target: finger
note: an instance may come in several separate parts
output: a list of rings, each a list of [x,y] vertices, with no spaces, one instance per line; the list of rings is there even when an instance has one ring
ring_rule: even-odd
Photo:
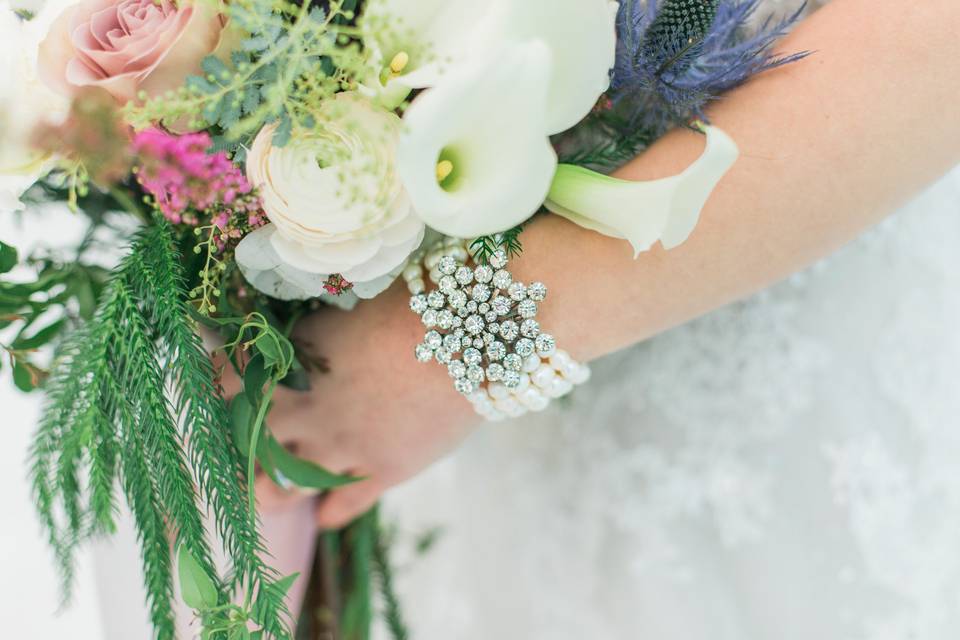
[[[262,512],[271,512],[285,509],[301,501],[310,500],[310,496],[298,491],[279,486],[265,474],[260,471],[255,481],[255,489],[258,506]]]
[[[325,496],[319,501],[316,512],[316,521],[318,526],[325,529],[334,529],[342,527],[371,508],[381,496],[384,488],[372,481],[363,481],[333,491]]]

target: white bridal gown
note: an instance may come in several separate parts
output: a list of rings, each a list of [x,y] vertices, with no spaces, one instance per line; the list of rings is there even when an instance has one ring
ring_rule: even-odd
[[[960,168],[892,218],[834,256],[772,289],[594,364],[594,378],[565,404],[533,417],[484,427],[455,455],[390,495],[386,504],[401,533],[397,551],[399,588],[416,640],[955,640],[960,634],[960,256]],[[440,527],[436,545],[422,557],[410,553],[413,536]]]
[[[387,497],[387,513],[399,526],[397,579],[414,640],[956,640],[960,632],[960,168],[881,225],[834,256],[767,291],[594,364],[594,379],[565,403],[535,417],[481,428],[458,453]],[[411,551],[414,536],[436,528],[440,534],[430,552],[417,556]]]

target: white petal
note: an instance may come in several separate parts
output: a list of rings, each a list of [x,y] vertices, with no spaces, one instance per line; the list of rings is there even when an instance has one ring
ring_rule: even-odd
[[[609,0],[496,0],[507,5],[508,10],[498,15],[501,22],[494,31],[500,37],[508,37],[518,41],[541,39],[550,47],[553,57],[553,70],[550,81],[545,122],[547,133],[551,135],[571,128],[589,113],[602,93],[608,89],[610,69],[614,66],[616,52],[616,32],[615,23],[618,4]]]
[[[276,228],[271,224],[250,233],[238,244],[235,255],[238,266],[246,279],[256,289],[272,297],[282,300],[300,300],[314,298],[324,295],[323,283],[327,279],[325,275],[310,274],[285,265],[274,250],[270,239],[276,232]]]
[[[616,179],[580,167],[560,165],[545,206],[552,211],[586,228],[615,237],[626,238],[634,248],[635,254],[648,250],[658,239],[667,250],[684,243],[696,225],[703,207],[716,185],[738,157],[738,148],[729,136],[715,127],[706,127],[706,147],[701,157],[680,174],[663,179],[641,182]]]
[[[502,10],[494,4],[480,8],[473,0],[371,0],[365,8],[362,24],[366,34],[365,41],[374,48],[383,66],[388,65],[395,55],[402,51],[410,57],[407,67],[388,82],[388,88],[393,84],[414,88],[434,87],[446,75],[455,75],[471,62],[472,56],[494,37],[494,10]]]
[[[235,259],[241,267],[259,271],[274,269],[282,262],[271,244],[271,238],[276,232],[276,225],[269,224],[247,234],[238,245],[235,251]]]
[[[550,51],[542,42],[509,45],[487,61],[419,96],[404,115],[407,129],[402,136],[397,154],[398,170],[418,216],[430,226],[446,234],[458,237],[472,237],[505,230],[527,219],[540,207],[547,192],[556,166],[556,155],[542,127],[550,68]],[[456,179],[446,189],[436,179],[436,167],[442,151],[453,155]]]

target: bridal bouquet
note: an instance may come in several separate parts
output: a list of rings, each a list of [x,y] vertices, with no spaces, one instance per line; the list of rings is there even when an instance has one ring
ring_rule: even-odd
[[[281,486],[326,491],[354,481],[292,455],[271,434],[265,422],[278,384],[304,390],[324,366],[290,339],[297,319],[328,304],[348,309],[403,279],[428,332],[410,356],[445,364],[459,389],[489,418],[517,415],[569,390],[549,367],[577,382],[584,372],[563,358],[533,319],[546,287],[513,282],[503,266],[520,249],[523,226],[533,215],[559,214],[584,227],[628,240],[638,254],[658,242],[670,249],[687,239],[712,188],[737,157],[736,145],[702,113],[709,100],[755,73],[794,59],[772,56],[771,46],[796,16],[748,30],[756,0],[495,0],[479,4],[465,0],[61,0],[13,6],[0,3],[0,53],[6,78],[0,89],[0,210],[33,225],[31,211],[61,202],[90,223],[85,237],[68,251],[41,250],[25,256],[0,242],[0,346],[18,389],[42,391],[46,404],[31,453],[31,473],[38,510],[69,591],[74,551],[87,539],[113,532],[121,499],[126,502],[137,527],[150,614],[157,638],[174,637],[174,583],[202,624],[204,638],[292,638],[285,594],[297,576],[278,576],[268,564],[258,528],[253,482],[256,466]],[[380,530],[373,513],[326,539],[334,554],[339,607],[329,612],[338,638],[367,638],[371,622],[372,573],[379,575],[393,635],[406,637],[392,593]],[[607,175],[676,125],[705,133],[705,154],[681,175],[642,184]],[[199,329],[222,336],[222,349],[243,390],[227,400]],[[218,548],[230,561],[224,570],[213,559]]]

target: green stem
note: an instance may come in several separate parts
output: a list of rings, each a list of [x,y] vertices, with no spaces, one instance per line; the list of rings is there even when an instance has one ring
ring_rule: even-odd
[[[253,425],[248,453],[247,481],[248,487],[248,503],[251,526],[255,528],[257,524],[255,486],[255,470],[257,446],[268,409],[277,385],[276,379],[271,381],[262,399]],[[252,576],[251,583],[246,593],[244,610],[249,611],[254,587]]]
[[[144,224],[150,224],[150,218],[130,196],[127,192],[115,186],[110,186],[109,191],[110,195],[129,213],[140,219]]]

